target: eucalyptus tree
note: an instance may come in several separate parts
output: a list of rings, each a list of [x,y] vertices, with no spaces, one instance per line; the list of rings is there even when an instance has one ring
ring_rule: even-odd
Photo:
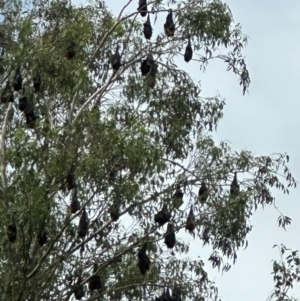
[[[223,115],[225,100],[218,96],[203,97],[200,85],[176,65],[177,59],[204,70],[212,59],[220,59],[237,77],[245,94],[251,81],[242,52],[247,40],[239,24],[235,25],[228,6],[219,0],[161,1],[130,1],[114,16],[102,1],[92,1],[79,7],[67,1],[52,1],[36,0],[29,2],[11,0],[1,4],[1,50],[0,66],[2,87],[0,116],[2,128],[0,144],[1,154],[1,246],[0,293],[2,300],[117,300],[168,299],[205,300],[218,298],[217,289],[204,268],[204,257],[194,261],[187,258],[189,246],[185,240],[178,238],[178,233],[187,230],[197,240],[212,247],[212,253],[209,259],[213,267],[228,271],[231,261],[235,262],[238,249],[247,244],[247,235],[251,230],[250,217],[259,206],[274,205],[271,188],[275,187],[286,192],[297,184],[287,167],[288,157],[285,153],[266,156],[256,156],[249,151],[234,152],[224,141],[216,145],[211,135]],[[155,23],[157,17],[167,19],[159,32]],[[291,221],[282,215],[280,224],[284,226]],[[279,292],[273,297],[279,299],[284,295]]]

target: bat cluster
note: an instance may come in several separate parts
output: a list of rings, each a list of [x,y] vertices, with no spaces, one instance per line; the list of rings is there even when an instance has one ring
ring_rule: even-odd
[[[168,287],[166,291],[165,289],[160,297],[155,297],[155,301],[170,301],[172,300],[169,289]]]
[[[27,128],[35,128],[35,124],[37,117],[35,114],[33,105],[29,103],[27,96],[25,94],[25,89],[23,86],[23,80],[21,72],[20,67],[18,66],[12,81],[12,88],[8,79],[6,85],[3,89],[1,95],[1,103],[14,102],[15,97],[13,91],[18,92],[23,91],[23,95],[20,95],[19,100],[19,109],[24,115],[26,122]],[[66,58],[69,60],[75,56],[76,52],[76,45],[74,41],[70,41],[66,49]],[[34,92],[39,92],[42,83],[40,75],[36,74],[33,78],[33,88]],[[4,68],[2,63],[4,59],[3,57],[5,53],[4,47],[2,48],[0,58],[0,73],[4,73]]]
[[[17,230],[16,226],[14,222],[12,222],[9,226],[8,224],[7,231],[7,237],[10,242],[14,243],[16,241],[17,237]]]
[[[73,290],[74,295],[76,300],[81,300],[85,295],[84,287],[85,286],[81,285],[80,284],[82,280],[82,279],[81,275],[78,279],[78,280]]]
[[[139,5],[137,9],[141,16],[144,17],[148,14],[146,22],[144,23],[144,27],[143,32],[146,39],[149,40],[151,39],[153,31],[150,20],[150,13],[148,13],[147,2],[147,0],[139,0]],[[174,37],[175,31],[175,25],[173,17],[173,13],[172,9],[169,9],[169,12],[166,18],[166,22],[164,24],[164,31],[167,37]],[[184,61],[188,62],[192,59],[193,53],[193,51],[191,46],[190,35],[188,38],[188,44],[187,44],[184,56]]]
[[[99,290],[102,286],[100,276],[97,274],[98,266],[95,262],[93,269],[93,273],[89,278],[88,283],[88,287],[91,292],[97,290]],[[85,291],[84,286],[85,285],[81,284],[82,280],[82,276],[80,275],[74,287],[73,288],[73,293],[74,295],[76,300],[81,300],[85,295]]]
[[[77,185],[73,173],[68,173],[65,183],[66,189],[72,192],[70,205],[69,207],[71,214],[75,214],[77,212],[81,209],[82,210],[81,215],[79,221],[77,232],[78,236],[82,239],[87,236],[88,232],[89,222],[88,215],[84,207],[81,208],[80,202],[78,201],[77,192]],[[101,280],[98,274],[97,276],[98,265],[94,263],[93,274],[89,279],[88,284],[89,291],[99,290],[101,287]],[[84,285],[80,283],[83,281],[80,275],[73,289],[73,293],[76,300],[81,300],[85,296],[85,292]]]
[[[176,241],[174,224],[170,222],[171,218],[171,214],[167,210],[166,205],[163,205],[162,209],[154,215],[154,220],[160,227],[168,223],[164,241],[167,247],[171,249],[175,247]],[[71,200],[70,209],[71,213],[75,213],[81,208],[77,196],[77,186],[73,175],[69,173],[66,178],[65,186],[69,191],[73,189],[73,194]],[[150,270],[151,262],[147,252],[147,243],[145,243],[138,253],[138,267],[142,275],[144,275]],[[84,238],[88,232],[88,217],[84,207],[83,206],[78,228],[78,236]],[[99,290],[101,287],[101,278],[96,274],[98,268],[96,264],[94,266],[94,274],[89,279],[88,286],[90,291]],[[169,292],[164,292],[161,297],[156,298],[156,301],[176,300],[181,301],[181,295],[180,288],[173,288],[172,299]],[[209,195],[209,190],[204,181],[203,180],[198,193],[199,202],[203,205],[206,201]],[[7,237],[10,243],[14,243],[17,238],[17,228],[14,221],[7,227]],[[186,223],[186,229],[192,233],[195,229],[195,215],[192,207],[191,206]],[[84,286],[79,284],[81,283],[81,277],[80,277],[73,290],[74,295],[76,300],[80,300],[85,295]],[[237,196],[240,190],[240,187],[237,180],[237,172],[235,172],[234,177],[230,186],[230,196]],[[43,246],[47,241],[48,237],[48,233],[45,229],[41,229],[37,235],[37,241],[40,246]],[[179,199],[182,205],[184,194],[178,185],[172,198]],[[113,221],[119,220],[119,208],[113,206],[110,213]]]
[[[78,237],[82,238],[86,237],[88,233],[89,223],[88,215],[84,207],[81,208],[80,202],[78,201],[77,192],[77,185],[73,174],[69,172],[65,180],[65,185],[67,190],[71,191],[72,195],[71,196],[71,200],[69,208],[71,214],[75,214],[77,212],[81,209],[81,215],[80,217],[77,231]],[[93,275],[89,277],[88,283],[88,287],[90,291],[99,290],[102,286],[100,277],[101,276],[97,275],[98,265],[94,263]],[[73,293],[76,300],[81,300],[85,295],[84,285],[80,283],[82,282],[82,278],[80,275],[73,289]]]
[[[162,295],[160,297],[156,297],[155,300],[156,301],[180,301],[182,300],[181,295],[181,291],[180,287],[176,286],[175,286],[172,291],[172,297],[170,294],[169,288],[163,291]]]
[[[119,52],[119,43],[118,41],[116,48],[115,54],[111,57],[111,65],[113,69],[115,72],[118,71],[121,65],[121,56]]]
[[[195,217],[193,209],[193,206],[192,208],[191,206],[190,211],[187,218],[186,224],[186,228],[189,232],[193,232],[195,228]]]
[[[17,67],[12,83],[13,91],[8,79],[6,85],[1,94],[1,103],[14,102],[14,92],[24,91],[19,100],[18,109],[25,114],[26,123],[29,128],[34,128],[36,119],[34,108],[29,102],[23,86],[23,80],[20,67]],[[80,218],[77,233],[80,238],[84,238],[88,233],[88,228],[89,224],[88,217],[85,207],[81,208],[77,195],[77,187],[73,174],[68,174],[66,180],[66,187],[69,191],[73,190],[72,193],[70,207],[70,212],[74,214],[82,209]],[[175,229],[171,219],[171,214],[164,205],[162,209],[154,216],[154,220],[160,227],[168,223],[164,242],[169,249],[173,249],[176,243]],[[141,74],[148,77],[149,87],[154,88],[158,67],[154,60],[153,56],[150,52],[145,59],[141,62]],[[139,0],[138,11],[142,17],[147,17],[143,27],[143,32],[145,39],[151,40],[153,31],[147,6],[147,0]],[[147,243],[138,251],[138,267],[143,276],[150,270],[151,262],[147,252]],[[164,25],[164,29],[165,35],[169,38],[174,37],[176,29],[174,21],[172,8],[170,9],[167,16]],[[172,300],[177,301],[181,301],[181,292],[179,287],[173,289],[172,298],[170,295],[169,289],[156,299],[156,301],[167,301]],[[95,263],[93,275],[89,279],[88,286],[90,291],[99,290],[101,287],[101,280],[97,273],[98,267]],[[118,71],[121,66],[121,58],[119,41],[116,46],[115,53],[111,56],[110,63],[114,72]],[[186,222],[186,229],[190,232],[194,232],[196,225],[193,207],[191,207]],[[17,238],[17,228],[15,222],[13,222],[7,226],[7,237],[10,242],[14,243]],[[209,194],[209,190],[204,181],[203,181],[199,190],[198,197],[201,204],[203,204],[207,201]],[[73,290],[76,301],[85,296],[84,286],[80,284],[82,281],[80,276]],[[173,197],[175,208],[179,208],[182,204],[184,194],[178,185]],[[185,63],[191,61],[193,56],[193,51],[191,43],[191,37],[189,34],[184,56]],[[66,48],[66,57],[69,61],[74,58],[76,54],[76,45],[74,41],[70,41]],[[41,229],[37,234],[36,240],[41,247],[48,242],[48,233],[45,229]],[[240,188],[237,179],[237,172],[235,172],[233,180],[230,187],[230,196],[237,196]],[[40,75],[36,74],[33,78],[33,84],[34,92],[40,91],[42,82]],[[117,221],[119,218],[120,210],[118,206],[112,206],[110,213],[112,221]],[[3,60],[4,50],[3,47],[0,58],[0,72],[3,72],[1,64],[1,60]]]
[[[81,208],[80,202],[79,202],[77,194],[77,186],[73,174],[69,173],[68,173],[65,184],[66,188],[70,191],[73,190],[72,194],[71,195],[71,200],[69,208],[71,214],[74,214],[80,210]],[[84,238],[88,233],[89,220],[88,217],[85,207],[82,207],[81,217],[80,218],[77,233],[79,237]]]
[[[233,180],[230,187],[230,195],[234,197],[238,195],[240,190],[240,189],[237,179],[237,172],[235,172]]]
[[[89,285],[89,290],[91,291],[95,290],[99,290],[101,287],[101,281],[100,277],[96,274],[98,269],[98,265],[96,264],[94,264],[94,269],[93,273],[95,273],[90,277],[88,287]]]
[[[167,230],[165,236],[165,244],[166,244],[168,248],[172,249],[175,245],[176,243],[175,232],[174,225],[172,223],[168,223]]]
[[[113,204],[112,208],[111,206],[110,212],[111,220],[114,222],[118,221],[118,220],[120,216],[120,209],[118,205],[117,204]]]
[[[200,187],[198,195],[199,197],[200,203],[203,204],[205,203],[208,197],[209,193],[209,191],[204,181],[202,181],[201,187]]]
[[[15,222],[13,221],[12,223],[8,225],[6,234],[9,242],[13,243],[16,241],[17,237],[17,228]],[[36,240],[39,246],[42,246],[47,243],[48,237],[48,233],[44,228],[37,233]]]
[[[155,223],[157,223],[160,227],[168,223],[167,230],[165,234],[165,243],[167,247],[171,249],[175,246],[176,242],[175,231],[173,223],[170,222],[171,214],[167,210],[165,203],[161,210],[155,214],[154,219]],[[186,226],[185,227],[190,233],[194,231],[196,227],[196,221],[193,206],[191,206],[186,222]],[[203,180],[200,188],[198,194],[198,198],[201,205],[205,204],[209,196],[209,190],[204,180]],[[182,205],[184,193],[181,190],[180,186],[177,186],[175,192],[172,197],[173,201],[173,206],[178,209]],[[235,172],[234,177],[230,186],[230,196],[237,196],[240,190],[239,185],[237,179],[237,172]]]
[[[70,210],[71,213],[74,214],[78,211],[80,210],[81,206],[80,207],[80,202],[78,201],[77,192],[77,188],[75,188],[71,197]]]
[[[37,237],[37,241],[40,247],[41,246],[42,246],[47,243],[48,237],[48,232],[46,230],[42,229],[42,230],[38,232]]]
[[[151,89],[155,87],[156,77],[158,71],[158,67],[154,60],[153,56],[150,52],[145,59],[141,63],[141,70],[142,76],[147,76],[148,81],[148,85]],[[146,21],[143,27],[143,32],[145,39],[150,40],[153,33],[153,29],[151,25],[150,16],[147,7],[147,0],[139,0],[139,5],[137,9],[142,17],[147,17]],[[174,37],[175,31],[175,25],[173,17],[173,13],[172,9],[170,9],[165,21],[164,27],[164,31],[167,37]],[[121,66],[121,56],[119,52],[119,43],[118,41],[115,52],[111,57],[110,62],[112,68],[114,72],[118,71]],[[193,56],[193,52],[191,44],[191,38],[192,37],[188,36],[188,43],[185,50],[184,59],[187,63],[191,60]]]
[[[166,223],[170,221],[171,215],[171,214],[167,212],[166,207],[165,205],[164,205],[161,211],[160,211],[155,215],[154,220],[156,222],[160,225],[158,226],[162,226]]]
[[[76,45],[74,41],[70,41],[67,47],[66,52],[66,57],[69,61],[70,60],[76,55]]]
[[[20,91],[24,92],[20,95],[19,100],[18,107],[21,112],[23,112],[27,127],[30,128],[34,128],[37,118],[34,111],[34,105],[30,104],[26,95],[25,94],[25,89],[23,86],[23,80],[21,72],[20,67],[17,67],[12,83],[12,88],[8,79],[6,85],[1,94],[1,103],[14,102],[15,97],[14,96],[14,91],[20,93]],[[33,77],[33,86],[35,92],[39,91],[41,84],[41,80],[40,76]]]
[[[150,267],[151,264],[150,259],[146,252],[147,248],[147,243],[145,243],[143,247],[139,250],[138,255],[138,266],[142,275],[144,275],[149,271]]]

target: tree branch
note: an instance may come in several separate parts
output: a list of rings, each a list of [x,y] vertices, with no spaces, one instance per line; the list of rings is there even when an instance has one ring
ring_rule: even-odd
[[[0,136],[0,143],[1,159],[0,174],[2,182],[2,187],[4,192],[5,191],[7,187],[6,170],[6,162],[4,157],[5,155],[6,147],[5,143],[6,135],[6,129],[8,121],[9,114],[13,104],[14,103],[10,102],[9,103],[4,120],[2,127],[2,132]],[[9,206],[8,200],[6,197],[5,200],[5,205],[7,208],[8,210]]]

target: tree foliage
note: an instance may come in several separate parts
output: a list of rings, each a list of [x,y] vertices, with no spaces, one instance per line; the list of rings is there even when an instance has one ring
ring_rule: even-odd
[[[136,9],[139,1],[129,1],[116,17],[102,2],[93,1],[83,6],[76,6],[64,1],[38,1],[26,2],[11,0],[1,4],[0,44],[2,48],[0,66],[2,87],[0,116],[2,127],[0,144],[1,150],[1,245],[0,294],[3,300],[73,300],[82,298],[88,300],[137,300],[158,298],[177,300],[201,300],[218,299],[218,290],[205,271],[203,259],[191,260],[187,257],[189,245],[177,236],[187,228],[195,239],[213,248],[209,260],[213,267],[227,271],[237,258],[237,250],[247,245],[247,235],[251,230],[250,217],[258,207],[275,205],[272,187],[287,192],[297,184],[287,166],[288,157],[285,153],[259,157],[246,150],[235,152],[224,142],[216,144],[211,135],[223,115],[225,100],[218,96],[203,97],[200,85],[192,80],[188,73],[177,66],[178,59],[184,60],[185,48],[190,40],[193,52],[190,63],[203,71],[212,59],[219,59],[237,75],[244,94],[251,82],[242,50],[248,41],[239,24],[235,25],[231,12],[226,4],[218,0],[163,1],[158,0],[147,3],[148,15],[144,19]],[[174,36],[166,36],[163,27],[159,33],[154,25],[156,18],[167,17],[171,7],[175,26]],[[145,39],[143,32],[145,22],[148,17],[153,30],[151,39]],[[274,272],[277,288],[283,270],[282,265],[274,262]],[[299,260],[293,252],[287,263],[299,267]],[[292,281],[300,280],[292,273],[290,280],[284,280],[284,293]],[[274,300],[286,300],[279,288],[273,295]],[[291,223],[286,216],[280,216],[280,227]],[[230,186],[236,172],[238,187]],[[206,188],[198,196],[198,191],[201,186]],[[145,76],[140,72],[143,62]],[[22,89],[16,88],[21,82]]]

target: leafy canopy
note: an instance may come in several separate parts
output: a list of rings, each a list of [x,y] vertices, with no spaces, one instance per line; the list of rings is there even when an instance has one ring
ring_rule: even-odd
[[[156,18],[165,18],[172,7],[175,26],[174,36],[166,36],[163,27],[159,33],[156,27],[150,39],[145,39],[143,31],[147,16],[142,17],[136,9],[144,1],[130,1],[120,11],[119,15],[113,15],[102,1],[91,1],[80,7],[72,5],[67,1],[42,1],[25,2],[12,0],[1,4],[0,45],[2,49],[0,65],[2,87],[0,116],[2,127],[0,144],[1,152],[1,183],[0,206],[1,244],[0,293],[2,300],[72,300],[82,298],[86,300],[134,300],[151,299],[172,291],[172,300],[205,300],[218,298],[218,290],[204,269],[204,259],[192,260],[187,257],[189,244],[176,236],[187,227],[197,242],[212,246],[212,252],[209,261],[213,267],[227,271],[237,258],[237,250],[247,245],[247,235],[251,230],[250,217],[259,206],[274,206],[273,187],[288,193],[290,187],[296,187],[296,183],[286,165],[289,159],[286,154],[273,154],[269,156],[257,156],[246,150],[234,152],[225,141],[217,145],[211,135],[223,115],[225,100],[219,96],[203,97],[200,85],[192,80],[188,73],[178,67],[175,62],[182,59],[189,39],[193,53],[189,64],[204,70],[212,59],[220,59],[238,78],[244,94],[251,82],[242,51],[247,42],[239,24],[235,25],[227,4],[217,0],[202,1],[192,0],[183,2],[156,0],[148,3],[149,20],[153,28]],[[285,301],[287,289],[293,281],[299,281],[298,269],[287,278],[282,276],[284,263],[274,262],[275,288],[272,298]],[[293,252],[287,263],[300,267],[297,253]],[[279,224],[284,227],[290,223],[290,218],[281,215]],[[144,76],[141,72],[141,62],[146,67]],[[204,185],[206,189],[198,195],[198,189]],[[231,184],[236,171],[237,184]],[[15,87],[19,80],[23,89]],[[159,227],[159,218],[166,219]],[[22,76],[15,75],[18,67]]]

